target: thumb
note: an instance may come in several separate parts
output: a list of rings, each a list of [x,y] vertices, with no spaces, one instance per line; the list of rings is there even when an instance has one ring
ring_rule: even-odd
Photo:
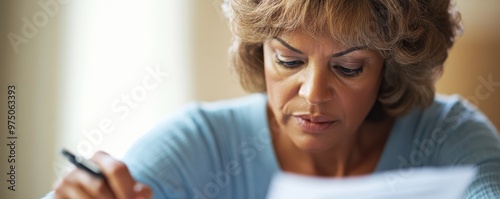
[[[141,183],[136,183],[134,186],[135,199],[152,199],[152,194],[153,196],[152,190],[147,186]]]

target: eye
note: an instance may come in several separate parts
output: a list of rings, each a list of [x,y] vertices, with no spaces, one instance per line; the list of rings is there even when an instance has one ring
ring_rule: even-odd
[[[276,63],[282,66],[287,69],[294,69],[304,64],[304,62],[300,60],[293,60],[289,61],[281,60],[276,54]]]
[[[333,68],[337,70],[342,75],[346,77],[354,77],[358,75],[363,72],[363,67],[361,67],[354,69],[348,68],[338,65],[334,65]]]

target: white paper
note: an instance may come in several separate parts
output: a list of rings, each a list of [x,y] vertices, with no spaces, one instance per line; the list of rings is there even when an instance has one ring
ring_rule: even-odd
[[[361,177],[340,178],[324,178],[304,176],[286,173],[280,173],[275,175],[271,183],[267,199],[333,199],[339,198],[344,199],[425,199],[429,198],[450,199],[456,199],[461,198],[467,187],[474,178],[476,171],[474,167],[454,167],[452,168],[424,168],[404,170],[399,170],[375,174]]]

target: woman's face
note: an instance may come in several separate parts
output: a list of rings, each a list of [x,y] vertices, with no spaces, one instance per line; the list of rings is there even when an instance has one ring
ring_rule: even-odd
[[[264,43],[265,77],[270,108],[278,125],[278,132],[291,140],[300,149],[311,152],[321,152],[332,148],[341,143],[346,141],[357,133],[376,100],[381,81],[381,76],[384,60],[376,51],[366,49],[362,46],[342,47],[332,40],[325,37],[313,37],[301,31],[296,31],[282,35]]]

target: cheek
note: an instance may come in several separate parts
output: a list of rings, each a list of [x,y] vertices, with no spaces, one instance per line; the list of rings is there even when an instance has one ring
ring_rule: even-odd
[[[357,82],[345,87],[341,88],[337,91],[338,98],[341,104],[339,104],[344,111],[344,114],[347,124],[358,125],[363,122],[365,118],[368,114],[373,106],[373,105],[377,99],[381,79],[378,74],[374,74],[371,76],[366,78],[362,81]]]
[[[286,103],[288,101],[292,99],[298,91],[297,81],[296,78],[281,73],[278,69],[272,58],[272,54],[268,51],[267,53],[265,48],[264,51],[264,70],[266,85],[267,93],[270,105],[274,109],[281,109]]]

